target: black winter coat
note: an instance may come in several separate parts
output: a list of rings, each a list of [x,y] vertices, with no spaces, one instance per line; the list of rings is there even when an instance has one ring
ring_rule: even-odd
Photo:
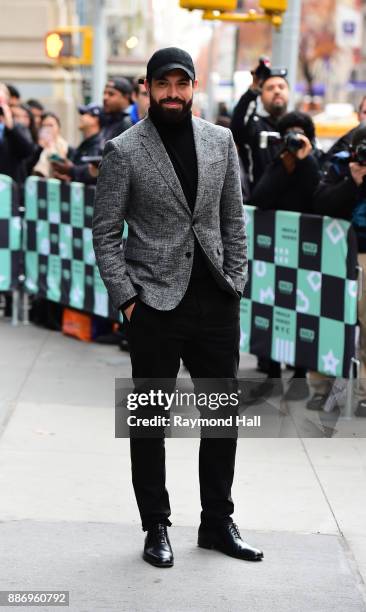
[[[102,119],[102,129],[101,134],[102,148],[107,141],[112,139],[116,137],[132,126],[131,118],[129,113],[125,111],[121,111],[120,113],[105,114]]]
[[[96,179],[89,174],[88,165],[82,162],[82,157],[87,156],[93,157],[101,155],[101,132],[92,136],[84,140],[80,144],[75,150],[71,158],[74,165],[71,170],[71,177],[73,181],[81,182],[85,184],[96,184]]]
[[[0,140],[0,174],[4,174],[9,176],[17,182],[22,182],[24,179],[24,167],[23,160],[31,156],[34,150],[34,145],[26,129],[16,123],[12,129],[5,127],[2,137]]]
[[[277,143],[269,143],[268,147],[264,149],[260,149],[260,132],[265,131],[277,131],[277,125],[278,121],[270,116],[258,114],[257,109],[257,100],[259,93],[248,88],[248,91],[242,96],[234,109],[231,124],[231,130],[233,134],[234,140],[237,145],[242,162],[249,179],[250,185],[253,188],[261,177],[268,164],[278,155],[281,145]]]
[[[313,197],[319,183],[320,178],[319,165],[315,155],[310,155],[303,160],[296,160],[295,170],[290,174],[286,170],[281,158],[279,156],[270,163],[255,187],[250,198],[250,202],[252,205],[262,209],[268,209],[292,211],[309,214],[313,213]]]

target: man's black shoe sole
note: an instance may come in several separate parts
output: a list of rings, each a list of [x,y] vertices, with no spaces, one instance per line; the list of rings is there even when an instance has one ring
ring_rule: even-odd
[[[143,554],[143,559],[148,563],[156,567],[162,568],[166,568],[171,567],[174,565],[174,560],[173,560],[169,562],[160,562],[152,558],[145,554]]]

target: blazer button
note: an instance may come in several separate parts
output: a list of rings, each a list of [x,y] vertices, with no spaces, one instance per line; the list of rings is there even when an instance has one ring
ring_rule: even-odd
[[[192,254],[190,253],[192,252],[186,252],[186,254],[185,254],[187,258],[190,258]]]

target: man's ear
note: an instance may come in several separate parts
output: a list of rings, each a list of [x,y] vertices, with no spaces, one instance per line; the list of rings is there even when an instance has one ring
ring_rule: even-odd
[[[198,89],[199,84],[197,79],[196,78],[193,82],[193,88],[194,90]]]
[[[146,79],[145,78],[144,83],[145,88],[149,95],[150,97],[150,85],[148,80]]]

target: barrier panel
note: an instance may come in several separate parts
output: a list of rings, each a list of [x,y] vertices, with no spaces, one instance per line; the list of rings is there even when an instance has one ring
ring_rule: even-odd
[[[65,183],[55,179],[44,180],[37,177],[28,177],[25,187],[24,247],[25,257],[25,287],[28,292],[79,310],[118,320],[118,312],[113,308],[95,262],[95,258],[92,243],[92,219],[95,188],[78,183]]]
[[[348,378],[352,359],[355,352],[355,327],[357,320],[357,244],[353,229],[348,221],[284,211],[263,211],[246,205],[246,217],[248,242],[249,278],[241,304],[241,350],[278,361],[335,376],[342,376]]]
[[[355,327],[357,320],[357,248],[355,235],[350,223],[342,220],[280,211],[262,211],[246,205],[249,270],[249,278],[241,304],[241,350],[278,361],[336,376],[348,377],[351,360],[355,353]],[[62,183],[55,179],[45,180],[30,176],[26,181],[24,242],[25,260],[25,286],[27,291],[77,309],[117,320],[119,314],[113,309],[96,265],[92,244],[92,219],[95,188],[76,183]]]
[[[0,292],[7,292],[18,288],[19,284],[19,276],[21,273],[22,249],[21,234],[22,229],[21,224],[21,219],[19,207],[19,192],[17,186],[9,176],[0,174]]]

